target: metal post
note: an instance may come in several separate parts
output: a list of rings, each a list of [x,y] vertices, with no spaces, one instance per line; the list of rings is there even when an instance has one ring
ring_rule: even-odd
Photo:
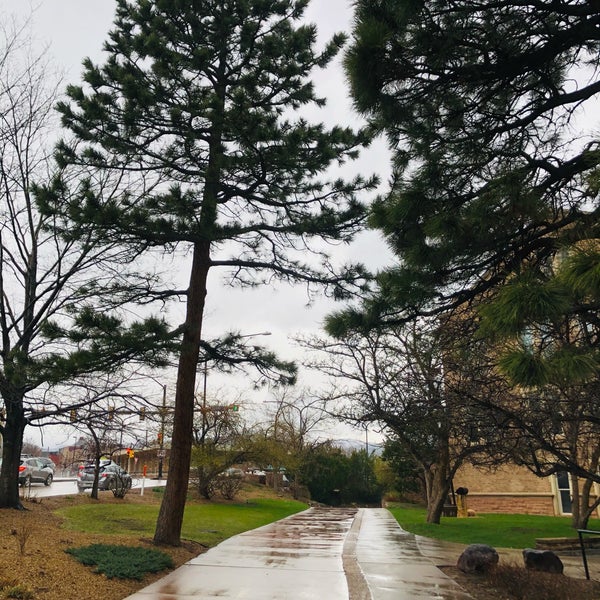
[[[581,551],[584,567],[586,578],[588,581],[590,578],[589,569],[586,555],[585,546],[583,539],[583,535],[582,535],[584,530],[578,530],[578,533]]]
[[[207,427],[206,418],[206,411],[207,389],[207,361],[204,362],[203,379],[203,389],[202,414],[202,431],[201,444],[203,448],[205,444],[206,429]]]
[[[163,393],[161,413],[161,424],[159,446],[159,450],[158,457],[159,455],[158,472],[158,480],[162,479],[163,470],[164,444],[165,421],[166,413],[166,391],[167,387],[165,383],[162,387],[163,387]]]

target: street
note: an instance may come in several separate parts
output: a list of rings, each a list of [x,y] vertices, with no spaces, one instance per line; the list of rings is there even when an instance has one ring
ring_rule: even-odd
[[[20,488],[21,495],[25,494],[30,496],[39,498],[55,496],[69,495],[78,493],[76,481],[74,478],[65,479],[55,478],[53,482],[49,487],[42,484],[32,484],[29,489]],[[146,479],[144,487],[148,489],[152,487],[163,486],[166,484],[166,479],[160,481],[153,479]],[[133,488],[141,488],[142,480],[134,477]],[[91,490],[86,490],[87,494]]]

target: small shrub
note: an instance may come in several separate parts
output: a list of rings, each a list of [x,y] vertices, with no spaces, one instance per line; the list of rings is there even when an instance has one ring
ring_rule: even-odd
[[[119,475],[116,475],[113,487],[111,487],[114,497],[119,498],[124,498],[131,488],[130,485],[132,483]]]
[[[67,549],[66,552],[74,556],[78,561],[87,566],[96,566],[95,572],[104,574],[109,578],[130,579],[141,580],[148,573],[154,573],[173,567],[173,562],[170,556],[163,552],[157,550],[140,547],[134,547],[100,544],[94,544],[84,547]]]
[[[535,571],[516,565],[499,565],[485,576],[490,585],[497,590],[501,591],[504,597],[514,600],[578,600],[595,597],[593,593],[595,582],[570,578],[566,576]]]
[[[233,500],[235,496],[241,488],[243,482],[241,477],[231,476],[222,476],[217,481],[217,487],[219,491],[224,498],[228,500]]]
[[[29,538],[33,532],[33,527],[23,519],[22,524],[17,528],[13,528],[10,533],[15,536],[19,549],[20,555],[24,555],[27,542]]]
[[[21,600],[34,600],[34,594],[30,589],[23,585],[15,585],[15,586],[4,588],[3,592],[5,597],[10,599]]]

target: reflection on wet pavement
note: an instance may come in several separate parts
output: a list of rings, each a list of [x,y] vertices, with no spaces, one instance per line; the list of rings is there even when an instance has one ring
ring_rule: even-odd
[[[362,513],[362,524],[356,547],[356,557],[365,577],[373,600],[410,600],[424,598],[431,600],[465,600],[471,597],[467,593],[420,553],[414,535],[403,531],[389,512],[384,509],[364,509]]]
[[[313,600],[323,598],[329,600],[411,600],[420,598],[454,600],[464,600],[470,597],[421,554],[413,535],[402,531],[390,513],[386,509],[312,508],[304,512],[252,531],[230,538],[153,584],[131,596],[127,600],[226,599],[271,600]]]

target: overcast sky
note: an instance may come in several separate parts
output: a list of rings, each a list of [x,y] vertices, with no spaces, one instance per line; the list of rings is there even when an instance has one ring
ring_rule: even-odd
[[[226,330],[238,330],[244,334],[269,331],[273,334],[263,340],[286,359],[297,358],[300,351],[289,338],[299,333],[318,332],[324,316],[337,306],[324,298],[307,307],[307,296],[301,287],[291,288],[281,285],[272,288],[249,291],[234,290],[223,285],[219,273],[212,273],[208,295],[205,328],[205,337],[216,336]],[[102,45],[112,24],[115,2],[110,0],[38,0],[32,3],[22,0],[0,0],[0,13],[16,15],[21,20],[31,15],[32,37],[36,50],[48,45],[50,58],[64,74],[65,82],[79,83],[82,59],[89,56],[95,62],[102,62]],[[329,100],[320,120],[348,125],[359,125],[360,119],[352,110],[339,59],[328,70],[315,78],[318,92]],[[352,15],[350,0],[312,0],[306,14],[307,20],[317,24],[321,43],[337,31],[349,31]],[[376,233],[368,233],[359,237],[356,243],[340,250],[339,255],[347,260],[364,261],[371,269],[380,266],[388,255],[384,244]],[[382,141],[374,145],[352,169],[366,175],[378,173],[384,183],[388,176],[388,154]],[[305,375],[301,380],[307,387],[317,381],[315,375]],[[239,378],[231,384],[238,389],[245,385]],[[217,377],[219,388],[227,382]],[[182,265],[182,273],[187,276]]]

